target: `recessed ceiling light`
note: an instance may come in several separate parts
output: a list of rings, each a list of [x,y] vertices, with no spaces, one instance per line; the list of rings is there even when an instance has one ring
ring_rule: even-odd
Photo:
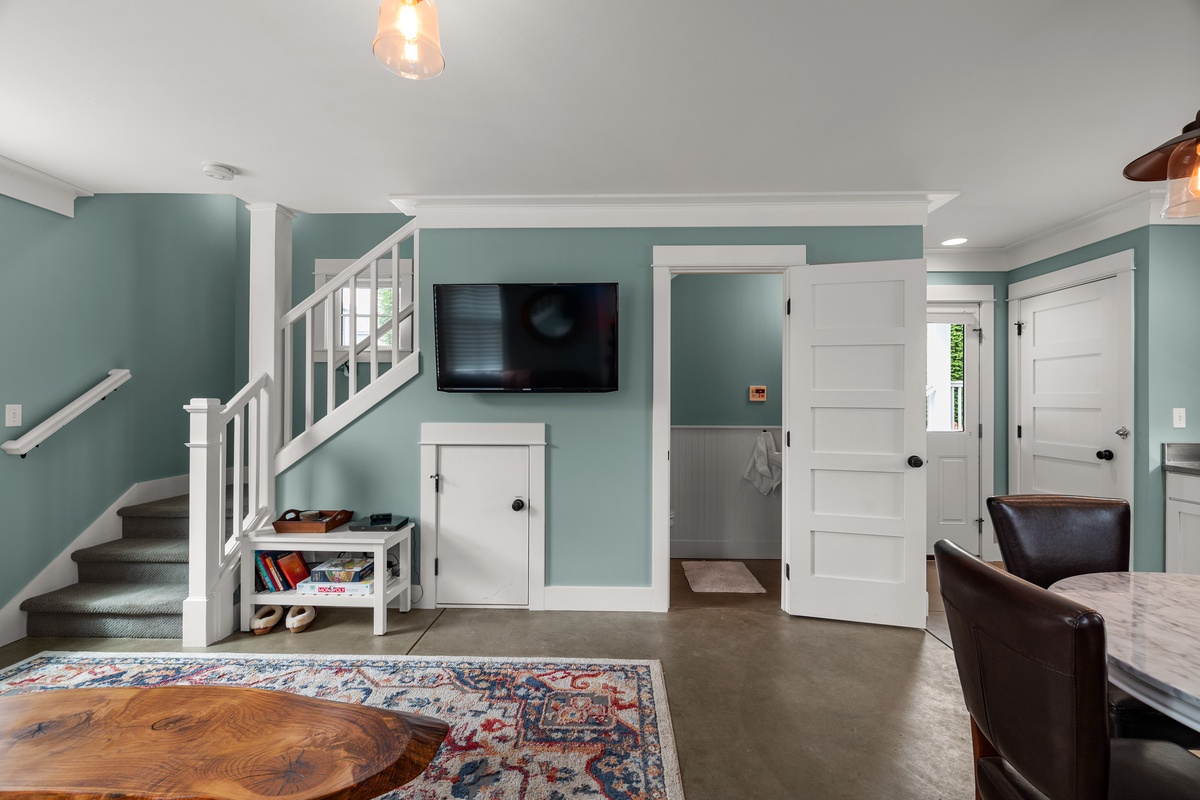
[[[940,243],[944,246],[954,246],[964,244],[969,240],[967,238],[957,237],[955,238],[948,239]]]
[[[236,168],[215,162],[202,162],[201,166],[203,174],[215,179],[225,181],[233,180],[237,172]]]

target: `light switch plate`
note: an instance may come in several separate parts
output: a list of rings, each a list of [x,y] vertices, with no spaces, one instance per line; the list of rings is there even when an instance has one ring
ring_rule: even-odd
[[[22,423],[22,406],[18,404],[10,404],[5,406],[5,427],[19,427]]]
[[[1173,428],[1186,428],[1186,408],[1173,408]]]

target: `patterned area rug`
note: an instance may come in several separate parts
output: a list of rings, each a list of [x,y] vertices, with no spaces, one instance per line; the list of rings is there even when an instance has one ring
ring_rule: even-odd
[[[682,567],[692,592],[739,593],[765,593],[765,589],[741,561],[682,561]]]
[[[0,695],[65,688],[191,684],[249,686],[430,715],[450,723],[450,734],[425,774],[400,790],[385,796],[389,799],[540,800],[684,800],[659,661],[421,657],[411,656],[303,656],[277,655],[45,652],[0,671]]]

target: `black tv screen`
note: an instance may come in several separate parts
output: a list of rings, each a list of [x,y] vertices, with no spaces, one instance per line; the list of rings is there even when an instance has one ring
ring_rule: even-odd
[[[437,389],[446,392],[610,392],[618,389],[618,352],[617,339],[618,285],[614,283],[505,284],[438,284],[433,286]]]

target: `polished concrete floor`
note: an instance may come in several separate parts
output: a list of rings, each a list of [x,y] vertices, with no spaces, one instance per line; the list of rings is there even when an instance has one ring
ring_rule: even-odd
[[[545,612],[457,609],[390,614],[388,635],[372,636],[369,612],[352,609],[320,609],[318,619],[304,633],[292,634],[279,627],[263,637],[239,633],[207,649],[211,652],[550,656],[660,659],[663,667],[687,800],[805,800],[933,800],[972,797],[970,735],[951,650],[926,631],[787,617],[779,609],[778,561],[746,562],[767,590],[765,595],[699,595],[691,593],[676,562],[672,566],[672,611],[666,614]],[[177,640],[24,639],[0,649],[0,665],[7,665],[44,650],[184,651]]]

